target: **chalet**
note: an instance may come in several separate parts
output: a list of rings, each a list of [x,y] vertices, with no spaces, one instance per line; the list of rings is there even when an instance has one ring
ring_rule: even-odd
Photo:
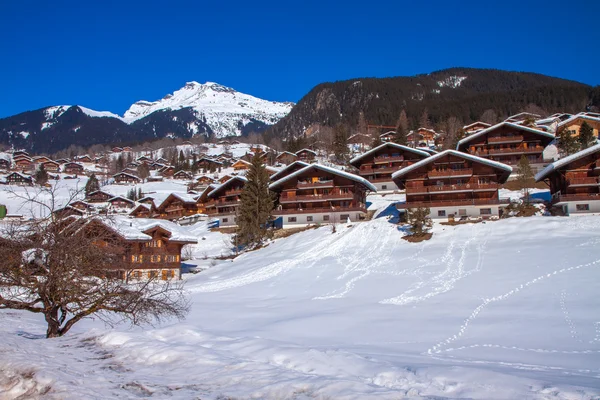
[[[83,175],[84,173],[84,168],[81,164],[73,162],[70,162],[63,165],[63,172],[67,174],[79,175]]]
[[[113,147],[112,150],[113,153],[119,153],[123,152],[123,148],[119,147]]]
[[[135,176],[135,175],[124,172],[120,172],[114,175],[113,176],[113,177],[116,183],[121,184],[125,184],[138,183],[141,181],[139,177]]]
[[[150,157],[143,155],[139,157],[135,160],[138,164],[144,163],[145,164],[151,164],[153,161]]]
[[[366,179],[376,187],[378,191],[395,190],[397,188],[392,179],[392,174],[400,169],[415,163],[430,156],[429,153],[402,145],[390,142],[387,142],[380,145],[350,160],[350,164],[359,170],[359,175]]]
[[[162,157],[159,158],[154,161],[157,163],[165,164],[165,165],[169,163],[169,161]]]
[[[261,145],[251,145],[250,150],[252,153],[257,154],[257,153],[260,154],[264,152],[266,152],[265,151]]]
[[[151,175],[146,178],[146,182],[161,182],[165,179],[161,176],[157,175]]]
[[[40,165],[43,165],[45,170],[48,172],[56,173],[59,172],[60,168],[60,164],[52,160],[48,160],[40,163]]]
[[[411,145],[415,145],[419,147],[426,147],[430,144],[425,140],[425,137],[419,133],[415,131],[410,131],[407,135],[407,142]]]
[[[528,120],[534,121],[540,119],[541,117],[540,115],[532,113],[526,112],[522,112],[508,117],[505,121],[506,122],[517,123],[522,122]]]
[[[0,169],[2,169],[7,170],[11,168],[12,163],[10,155],[6,153],[0,153]]]
[[[381,142],[388,142],[393,141],[395,136],[396,136],[396,132],[394,131],[388,131],[380,135],[380,138]]]
[[[70,162],[70,160],[65,158],[61,158],[63,159],[59,159],[55,161],[62,165]]]
[[[188,172],[183,170],[179,170],[173,174],[173,178],[175,179],[182,180],[192,180],[193,178],[192,174]]]
[[[28,185],[33,185],[33,180],[31,176],[29,175],[23,174],[19,172],[13,172],[8,175],[5,178],[7,184],[12,184],[25,186]]]
[[[79,162],[90,163],[94,162],[94,161],[90,156],[86,154],[87,155],[77,156],[76,155],[75,160]]]
[[[600,128],[600,115],[596,115],[589,113],[579,113],[557,124],[557,132],[565,129],[571,132],[573,136],[579,136],[581,125],[585,122],[592,127],[593,133],[597,139],[599,134]]]
[[[309,165],[311,165],[302,161],[296,161],[292,163],[281,169],[272,175],[270,177],[271,181],[275,181],[280,179]]]
[[[91,203],[95,203],[106,202],[110,199],[114,197],[113,195],[108,193],[101,190],[97,190],[97,191],[90,192],[86,197],[86,202]]]
[[[220,226],[236,226],[236,216],[237,208],[241,200],[241,194],[244,186],[247,181],[246,178],[239,176],[234,176],[208,193],[208,198],[213,201],[207,205],[206,214],[218,219],[220,222]]]
[[[272,212],[274,216],[283,218],[283,225],[331,223],[363,220],[366,216],[366,195],[368,191],[376,192],[376,188],[364,178],[336,169],[317,164],[310,164],[270,184],[269,188],[278,194],[276,209]]]
[[[350,144],[371,144],[373,141],[373,137],[369,135],[361,133],[357,133],[348,137],[347,143]]]
[[[207,196],[207,195],[220,185],[214,184],[209,184],[196,198],[196,206],[198,214],[207,214],[212,211],[213,215],[216,212],[215,201]]]
[[[457,150],[484,158],[510,165],[516,165],[524,154],[527,157],[534,171],[541,169],[544,165],[551,161],[544,158],[543,154],[544,150],[555,138],[553,134],[537,129],[508,122],[503,122],[498,124],[474,133],[458,142],[457,146]]]
[[[501,204],[507,203],[499,199],[499,185],[507,180],[512,171],[512,167],[498,162],[453,150],[446,150],[402,169],[392,174],[392,178],[398,187],[406,191],[406,202],[400,204],[396,207],[401,210],[422,207],[429,208],[431,218],[445,218],[451,216],[460,217],[474,216],[486,218],[501,215]]]
[[[78,200],[70,203],[67,205],[81,211],[90,211],[94,209],[94,205],[82,200]]]
[[[34,168],[34,164],[30,158],[22,157],[20,158],[13,158],[15,166],[16,169],[24,171],[32,171]]]
[[[307,149],[305,148],[295,153],[296,156],[299,161],[309,162],[309,163],[314,161],[317,154],[313,150]]]
[[[152,171],[157,171],[163,168],[166,164],[155,161],[154,163],[149,164],[149,169]]]
[[[181,250],[184,245],[197,243],[197,239],[189,234],[176,224],[168,221],[141,218],[133,219],[122,217],[114,217],[109,219],[97,218],[89,222],[90,228],[103,227],[109,235],[98,245],[103,246],[115,245],[123,248],[125,264],[114,267],[124,279],[132,280],[168,280],[181,279]]]
[[[208,158],[204,157],[197,161],[196,164],[198,170],[202,170],[205,172],[213,172],[222,167],[222,163],[218,161]]]
[[[122,148],[122,151],[125,152],[132,152],[132,148],[128,146],[126,146]]]
[[[252,164],[250,162],[246,161],[240,159],[233,163],[232,168],[233,166],[234,171],[247,171]]]
[[[438,134],[435,130],[422,127],[421,127],[417,129],[417,134],[425,141],[429,143],[433,143],[438,135]]]
[[[34,156],[32,159],[32,161],[38,164],[48,161],[52,160],[51,159],[45,156]]]
[[[58,209],[53,212],[53,215],[58,219],[65,219],[69,217],[74,216],[81,217],[85,215],[85,211],[74,207],[70,205],[65,206],[65,207]]]
[[[562,208],[563,212],[568,215],[588,213],[600,213],[600,144],[598,144],[552,163],[536,175],[536,181],[544,181],[549,184],[552,197],[552,204]]]
[[[175,172],[175,167],[173,166],[168,165],[163,167],[158,170],[158,174],[164,177],[173,177],[173,176]]]
[[[136,203],[132,200],[121,196],[115,196],[108,200],[108,202],[113,208],[124,209],[130,209],[134,207]]]
[[[487,123],[481,121],[477,121],[473,123],[465,126],[463,126],[463,130],[467,136],[471,134],[490,127],[491,125]]]
[[[126,164],[126,168],[135,169],[137,169],[141,164],[139,162],[135,161],[132,161]]]
[[[214,183],[215,180],[208,176],[205,175],[201,176],[195,181],[201,185],[206,186],[207,186],[213,183]]]
[[[285,151],[281,153],[276,157],[276,161],[281,164],[290,164],[297,160],[297,156],[293,153]]]
[[[188,194],[172,193],[157,207],[158,218],[172,220],[187,216],[194,215],[198,213],[196,205],[196,199]]]
[[[29,153],[23,150],[16,150],[12,152],[14,158],[22,157],[23,156],[28,158],[31,159],[31,157]]]
[[[230,175],[225,175],[221,177],[218,180],[219,183],[222,184],[226,182],[227,181],[233,177]]]
[[[155,212],[153,205],[155,205],[152,203],[138,203],[129,214],[130,217],[137,218],[150,218],[154,216]]]
[[[120,172],[122,172],[133,175],[137,176],[137,169],[126,167]]]
[[[244,160],[242,161],[250,162],[252,159],[254,155],[253,153],[247,152],[238,160]]]

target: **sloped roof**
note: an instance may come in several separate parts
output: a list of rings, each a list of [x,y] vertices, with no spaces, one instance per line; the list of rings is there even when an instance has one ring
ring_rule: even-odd
[[[318,154],[316,152],[312,150],[307,148],[304,148],[300,150],[295,153],[296,157],[298,154],[298,153],[305,152],[309,152],[314,154],[314,155]]]
[[[535,180],[539,182],[544,179],[554,171],[572,162],[582,158],[600,151],[600,143],[595,145],[571,155],[563,158],[552,163],[548,165],[541,171],[535,176]]]
[[[370,191],[375,192],[377,191],[376,187],[367,180],[359,176],[344,171],[329,167],[319,164],[310,164],[303,168],[270,184],[268,188],[272,189],[308,171],[313,168],[336,175],[343,177],[356,182],[362,184],[367,187]]]
[[[454,150],[445,150],[404,168],[397,171],[392,174],[392,179],[394,180],[401,177],[414,170],[419,168],[447,155],[452,155],[487,165],[504,170],[504,171],[508,172],[507,177],[513,170],[511,166],[498,162]]]
[[[212,197],[217,194],[220,190],[224,189],[232,183],[233,181],[238,180],[244,184],[248,181],[247,180],[246,178],[242,176],[235,176],[218,186],[210,192],[208,193],[208,197]]]
[[[484,129],[476,132],[460,140],[457,144],[456,150],[462,145],[469,142],[475,138],[479,137],[495,130],[504,126],[507,126],[519,130],[526,131],[540,135],[545,137],[554,139],[555,137],[553,134],[533,128],[528,127],[510,122],[505,121]]]
[[[463,126],[463,130],[467,130],[467,129],[476,125],[483,125],[487,127],[489,127],[492,125],[481,121],[477,121],[467,125]]]
[[[580,118],[582,119],[586,119],[591,121],[600,122],[600,118],[592,116],[582,112],[571,116],[571,117],[563,121],[558,124],[558,128],[569,124],[575,121]]]
[[[375,153],[380,150],[387,147],[391,147],[398,150],[406,151],[411,152],[418,155],[426,157],[430,156],[430,154],[424,151],[413,148],[406,146],[390,142],[386,142],[362,154],[355,157],[349,161],[351,165],[370,155]]]
[[[119,216],[114,216],[110,218],[95,218],[100,222],[114,231],[127,240],[131,240],[146,241],[151,240],[151,236],[145,233],[150,231],[158,227],[170,233],[169,240],[182,243],[197,243],[197,238],[188,233],[186,229],[172,222],[164,220],[141,218],[131,218]]]
[[[294,161],[294,162],[281,169],[270,177],[273,182],[283,175],[288,171],[301,165],[301,169],[302,168],[307,166],[311,164],[301,161]]]
[[[140,178],[132,174],[131,174],[124,172],[120,172],[115,174],[114,173],[113,178],[118,176],[121,175],[126,175],[130,177],[135,178],[135,179],[140,180]]]

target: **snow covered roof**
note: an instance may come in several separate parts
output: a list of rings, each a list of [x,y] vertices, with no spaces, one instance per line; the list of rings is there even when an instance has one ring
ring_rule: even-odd
[[[295,153],[296,157],[299,153],[304,152],[309,152],[315,155],[317,154],[316,152],[312,150],[307,148],[304,148],[300,150]]]
[[[390,142],[386,142],[362,154],[355,157],[349,161],[351,165],[372,154],[384,148],[388,147],[393,148],[399,150],[411,152],[418,155],[425,157],[431,156],[430,154],[424,151],[413,148],[406,146]]]
[[[586,119],[591,121],[600,122],[600,118],[582,112],[571,116],[571,117],[563,121],[558,124],[558,128],[569,124],[575,121],[580,118],[582,119]]]
[[[215,189],[208,193],[208,197],[211,197],[218,193],[221,189],[223,189],[231,184],[233,181],[238,180],[244,184],[248,181],[247,180],[246,178],[242,176],[234,176],[215,188]]]
[[[269,188],[272,189],[308,171],[313,168],[336,175],[343,177],[356,182],[362,184],[367,187],[370,191],[375,192],[377,191],[376,187],[367,180],[359,176],[337,169],[329,167],[319,164],[310,164],[303,168],[270,184]]]
[[[271,176],[271,180],[275,181],[276,180],[283,175],[288,171],[294,168],[298,167],[302,168],[308,166],[309,164],[305,162],[301,161],[296,161],[292,163],[283,168],[276,173]]]
[[[526,112],[522,112],[508,117],[506,120],[507,121],[513,121],[522,118],[524,119],[528,117],[532,117],[536,119],[542,118],[541,117],[541,116],[537,114]]]
[[[504,170],[510,174],[512,171],[512,167],[508,165],[462,152],[454,150],[445,150],[404,168],[397,171],[392,174],[392,179],[394,180],[403,176],[410,172],[447,155],[452,155],[487,165]]]
[[[120,172],[118,173],[113,175],[113,178],[121,175],[125,175],[131,177],[135,179],[140,180],[140,178],[132,174],[130,174],[126,172]]]
[[[426,152],[431,155],[439,153],[437,151],[427,147],[417,147],[416,149],[420,150],[421,151]]]
[[[468,129],[477,125],[482,125],[488,127],[489,127],[492,125],[481,121],[477,121],[473,123],[468,125],[463,126],[463,130],[468,130]]]
[[[135,218],[131,218],[118,216],[114,216],[110,218],[95,218],[105,225],[127,240],[142,241],[147,241],[153,238],[146,233],[156,228],[160,228],[170,233],[169,240],[182,243],[197,243],[197,238],[189,234],[186,229],[170,221],[157,219]]]
[[[295,157],[296,157],[296,154],[286,151],[283,151],[283,152],[279,154],[276,158],[277,158],[281,157],[285,155],[289,155]]]
[[[131,204],[135,204],[136,203],[132,200],[122,196],[115,196],[107,200],[107,202],[119,201],[123,201],[127,202]]]
[[[495,130],[501,127],[506,126],[519,130],[525,131],[537,134],[545,137],[554,139],[555,136],[553,134],[537,129],[524,126],[510,122],[505,121],[484,129],[476,132],[471,135],[460,140],[457,144],[457,149],[462,145],[469,142],[475,138],[479,137]]]
[[[548,165],[541,171],[535,176],[535,180],[539,182],[544,179],[554,171],[574,161],[600,151],[600,143],[595,145],[571,155],[563,158],[552,163]]]

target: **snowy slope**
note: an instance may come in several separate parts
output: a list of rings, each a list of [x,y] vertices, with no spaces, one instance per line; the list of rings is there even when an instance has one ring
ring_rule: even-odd
[[[328,226],[300,233],[185,279],[193,309],[185,322],[156,327],[107,329],[98,321],[86,320],[65,338],[53,340],[31,340],[44,332],[43,319],[22,312],[0,312],[0,389],[10,387],[13,394],[52,388],[46,398],[89,399],[151,397],[157,399],[392,399],[407,398],[452,399],[597,399],[600,394],[600,303],[597,284],[600,272],[600,217],[535,217],[453,227],[436,226],[433,240],[415,244],[402,240],[396,226],[382,218],[348,227],[340,224],[335,234]],[[199,236],[206,234],[201,225],[190,229]],[[384,198],[378,198],[379,207],[386,207]]]
[[[166,96],[162,99],[154,102],[142,101],[136,102],[125,113],[123,118],[130,123],[160,110],[174,110],[184,108],[193,108],[198,118],[204,120],[218,136],[230,135],[234,133],[240,134],[239,123],[245,125],[252,120],[257,120],[268,125],[272,125],[289,113],[294,104],[268,101],[238,92],[233,89],[209,81],[204,84],[196,82],[188,82],[184,87]]]

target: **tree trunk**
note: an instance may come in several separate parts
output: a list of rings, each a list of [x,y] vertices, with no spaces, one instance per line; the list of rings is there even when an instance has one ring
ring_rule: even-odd
[[[53,338],[62,336],[60,329],[60,325],[58,321],[58,310],[54,309],[54,308],[44,314],[47,325],[46,338]]]

